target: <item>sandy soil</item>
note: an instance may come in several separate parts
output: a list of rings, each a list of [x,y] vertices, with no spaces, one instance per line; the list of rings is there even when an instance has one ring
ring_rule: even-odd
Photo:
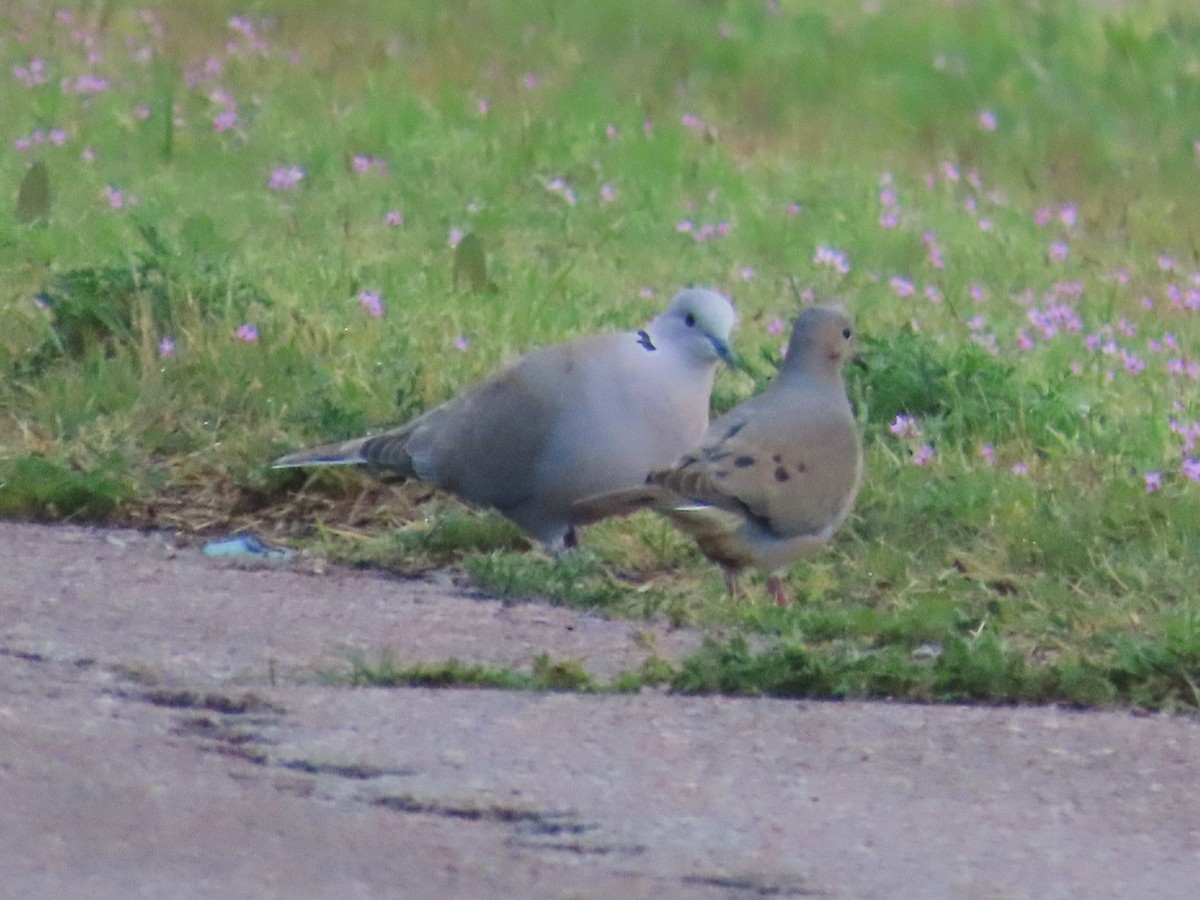
[[[447,658],[526,667],[539,652],[579,659],[599,677],[637,666],[651,651],[675,658],[699,646],[700,634],[634,626],[538,604],[509,606],[444,583],[396,580],[354,571],[230,567],[159,535],[0,523],[0,897],[318,897],[505,898],[509,897],[1192,898],[1200,877],[1200,730],[1196,720],[1121,713],[676,697],[657,692],[620,696],[339,688],[322,675],[344,668],[352,655],[390,651],[405,663]]]

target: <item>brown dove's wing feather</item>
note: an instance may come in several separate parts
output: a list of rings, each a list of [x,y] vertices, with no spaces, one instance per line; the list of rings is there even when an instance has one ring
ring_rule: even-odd
[[[844,517],[847,498],[853,495],[858,476],[859,446],[853,420],[845,398],[825,391],[793,390],[785,395],[770,390],[749,400],[713,423],[699,453],[684,458],[675,468],[652,474],[651,480],[684,497],[722,509],[740,509],[757,520],[767,531],[783,538],[816,533],[835,529]]]

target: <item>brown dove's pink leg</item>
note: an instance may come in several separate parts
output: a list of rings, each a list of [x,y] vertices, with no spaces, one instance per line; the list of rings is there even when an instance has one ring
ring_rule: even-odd
[[[768,590],[774,598],[775,602],[778,607],[786,607],[791,603],[784,589],[782,576],[772,575],[768,577],[766,584]]]

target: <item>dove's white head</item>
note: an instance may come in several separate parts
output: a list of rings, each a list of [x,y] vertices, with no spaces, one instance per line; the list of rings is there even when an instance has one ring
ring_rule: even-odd
[[[781,374],[794,373],[810,377],[832,377],[840,379],[844,364],[858,353],[858,342],[853,320],[842,306],[814,306],[803,311],[794,324]]]
[[[655,343],[665,344],[682,353],[696,365],[710,365],[720,359],[732,366],[737,366],[729,344],[730,335],[738,319],[729,300],[717,292],[703,288],[688,288],[679,292],[665,311],[651,322],[648,329]]]

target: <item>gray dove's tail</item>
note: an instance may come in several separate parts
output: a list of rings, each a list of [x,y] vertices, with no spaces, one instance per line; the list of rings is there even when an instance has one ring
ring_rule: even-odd
[[[620,489],[590,496],[575,502],[571,507],[572,522],[579,525],[589,524],[605,518],[628,515],[644,508],[654,508],[662,501],[664,491],[660,486],[651,484],[632,488]]]
[[[363,454],[364,437],[353,440],[331,443],[286,455],[275,460],[272,464],[272,468],[291,468],[313,466],[351,465],[365,463],[369,460]]]

